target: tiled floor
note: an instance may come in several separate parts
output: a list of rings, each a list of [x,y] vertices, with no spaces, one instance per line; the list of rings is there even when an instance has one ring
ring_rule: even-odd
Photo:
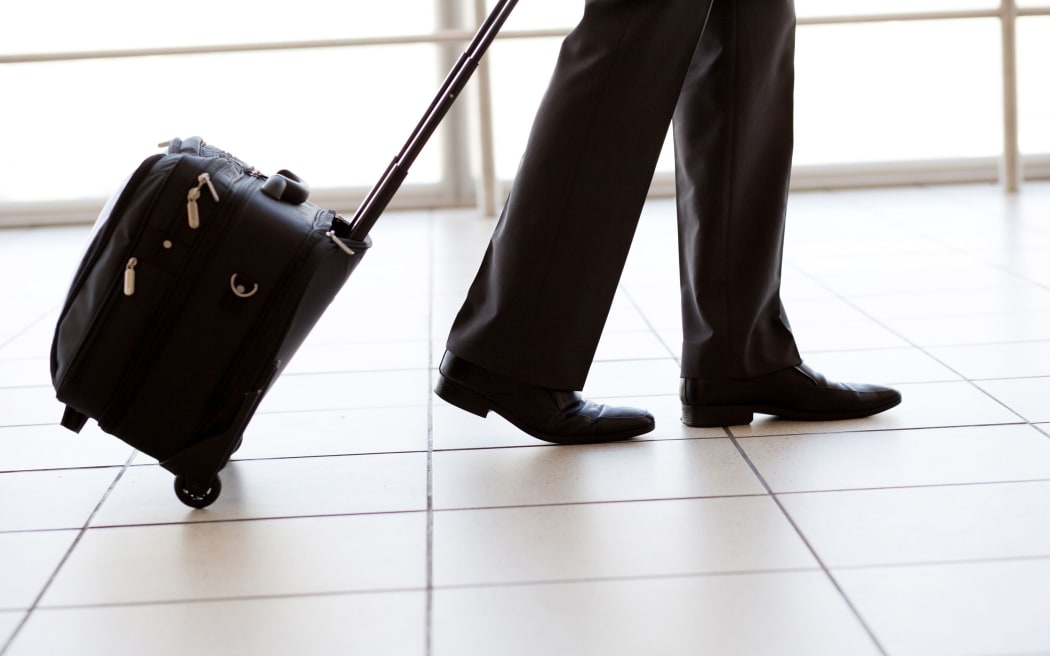
[[[0,654],[26,655],[365,654],[437,656],[739,654],[1050,655],[1050,184],[1031,184],[1016,198],[987,185],[795,194],[791,203],[784,295],[806,361],[835,378],[895,384],[906,397],[902,406],[872,419],[816,424],[761,419],[751,426],[701,430],[682,427],[676,395],[679,341],[673,204],[649,203],[588,384],[587,395],[649,407],[658,418],[656,431],[634,442],[590,447],[554,447],[529,439],[495,416],[482,420],[444,404],[430,392],[446,332],[494,224],[469,213],[391,214],[375,229],[375,247],[263,405],[224,480],[224,495],[206,511],[191,511],[173,497],[170,474],[93,426],[77,437],[61,429],[48,374],[48,349],[56,312],[87,234],[87,227],[0,231]]]

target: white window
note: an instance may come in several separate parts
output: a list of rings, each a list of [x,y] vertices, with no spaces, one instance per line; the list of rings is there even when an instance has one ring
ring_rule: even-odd
[[[0,87],[4,92],[0,120],[0,224],[89,219],[113,188],[161,140],[198,134],[267,171],[288,167],[303,177],[327,203],[349,210],[377,178],[415,124],[474,25],[494,0],[397,0],[333,3],[322,0],[144,3],[137,0],[35,0],[0,22]],[[1050,92],[1043,80],[1050,55],[1050,0],[962,0],[797,0],[796,179],[801,186],[995,178],[1016,141],[1030,177],[1050,174]],[[528,0],[519,4],[479,77],[415,165],[397,204],[496,206],[515,171],[536,106],[550,76],[560,41],[582,14],[583,0]],[[662,157],[654,190],[671,191],[669,148]],[[1003,84],[1014,52],[1017,59],[1017,85]]]

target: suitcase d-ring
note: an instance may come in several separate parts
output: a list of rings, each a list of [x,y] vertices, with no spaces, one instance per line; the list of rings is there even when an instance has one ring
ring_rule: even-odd
[[[238,276],[237,272],[230,277],[230,288],[237,297],[247,299],[255,295],[259,289],[259,285],[255,282],[250,290],[249,290],[243,285],[236,282]]]

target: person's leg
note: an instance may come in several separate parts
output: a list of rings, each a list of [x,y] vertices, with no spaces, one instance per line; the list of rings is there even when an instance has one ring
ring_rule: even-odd
[[[683,327],[682,376],[746,378],[801,363],[779,296],[785,218],[793,145],[794,12],[792,0],[735,0],[717,3],[712,10],[708,29],[698,46],[675,113],[674,122]]]
[[[508,201],[477,276],[450,333],[447,350],[467,361],[529,385],[565,390],[581,390],[609,310],[676,102],[708,13],[711,0],[588,0],[581,24],[566,38],[547,92],[540,107]]]
[[[843,419],[865,416],[888,409],[901,401],[895,390],[871,385],[849,385],[832,382],[802,364],[780,297],[781,268],[793,142],[793,103],[795,18],[793,0],[738,0],[715,3],[704,37],[699,43],[674,116],[683,326],[682,381],[683,422],[694,427],[749,423],[756,412],[807,420]]]

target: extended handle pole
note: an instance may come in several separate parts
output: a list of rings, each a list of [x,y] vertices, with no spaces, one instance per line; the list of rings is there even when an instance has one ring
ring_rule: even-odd
[[[450,109],[475,71],[482,57],[495,38],[517,3],[517,0],[500,0],[478,30],[467,48],[460,57],[445,80],[436,96],[404,146],[366,197],[349,223],[349,228],[343,227],[350,239],[364,240],[405,179],[410,168],[427,142]],[[343,231],[336,227],[337,234]]]

